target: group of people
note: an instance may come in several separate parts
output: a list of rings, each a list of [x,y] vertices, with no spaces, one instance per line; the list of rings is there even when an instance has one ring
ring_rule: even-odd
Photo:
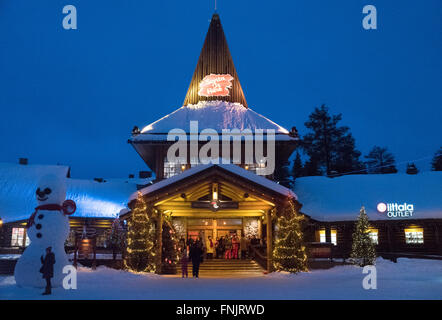
[[[186,242],[183,237],[180,240],[181,263],[182,273],[182,277],[188,277],[188,262],[192,260],[192,269],[193,277],[198,278],[199,276],[199,265],[203,262],[204,258],[209,259],[217,258],[218,259],[245,259],[249,256],[252,256],[250,249],[251,245],[259,244],[259,240],[255,236],[249,237],[240,237],[235,234],[218,237],[214,241],[210,235],[205,241],[200,237],[196,240],[190,237]]]

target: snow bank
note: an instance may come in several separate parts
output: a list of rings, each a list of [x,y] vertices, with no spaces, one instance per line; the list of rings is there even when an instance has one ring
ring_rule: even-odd
[[[335,178],[330,178],[319,176],[298,178],[295,183],[294,190],[303,206],[301,211],[314,219],[322,221],[343,221],[356,220],[361,206],[365,206],[367,214],[371,220],[379,220],[392,219],[383,214],[378,213],[376,207],[379,202],[404,204],[414,204],[414,212],[412,218],[418,219],[437,218],[442,218],[442,172],[424,172],[416,175],[398,174],[349,175]]]
[[[315,270],[311,272],[292,274],[273,273],[267,276],[244,278],[215,278],[183,279],[179,277],[163,276],[143,273],[135,274],[124,271],[111,269],[101,266],[94,270],[82,267],[78,268],[78,282],[76,290],[64,290],[60,288],[54,288],[52,296],[41,296],[41,290],[29,288],[17,288],[13,276],[0,276],[0,299],[150,299],[155,300],[159,299],[168,300],[183,299],[187,300],[200,299],[228,300],[243,299],[336,299],[442,299],[442,261],[432,260],[398,259],[398,263],[393,263],[379,258],[376,265],[377,271],[377,290],[365,290],[362,286],[362,281],[367,274],[362,274],[362,268],[353,266],[340,266],[325,270]]]

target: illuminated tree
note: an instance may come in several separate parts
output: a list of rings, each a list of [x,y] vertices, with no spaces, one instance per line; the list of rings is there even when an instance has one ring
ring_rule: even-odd
[[[127,254],[124,262],[127,269],[138,272],[154,272],[156,268],[155,265],[155,252],[154,248],[155,238],[155,227],[153,217],[153,209],[147,205],[141,193],[139,191],[135,207],[132,211],[131,219],[128,222],[127,247]]]
[[[303,215],[298,214],[291,198],[289,201],[289,205],[283,208],[280,216],[277,221],[277,230],[276,234],[277,238],[275,242],[273,253],[273,265],[276,270],[281,271],[287,271],[292,273],[296,273],[302,271],[307,271],[307,259],[306,248],[303,241],[302,223],[304,219]]]
[[[365,207],[361,207],[359,217],[356,223],[356,228],[353,234],[352,250],[350,256],[353,263],[360,266],[373,265],[376,259],[376,253],[375,244],[370,237],[369,232],[369,221],[365,211]]]

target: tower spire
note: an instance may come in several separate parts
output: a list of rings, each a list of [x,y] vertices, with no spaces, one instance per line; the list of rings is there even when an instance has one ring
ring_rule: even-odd
[[[212,17],[211,21],[198,62],[185,98],[184,105],[196,104],[200,101],[209,101],[218,100],[241,103],[246,108],[247,103],[230,53],[219,15],[215,12]]]

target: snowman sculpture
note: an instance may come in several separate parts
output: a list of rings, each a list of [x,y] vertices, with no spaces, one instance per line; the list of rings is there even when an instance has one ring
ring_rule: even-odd
[[[43,288],[47,285],[40,272],[41,264],[40,257],[45,256],[46,252],[46,248],[51,247],[55,257],[54,272],[52,280],[52,287],[61,286],[63,278],[63,268],[70,264],[64,249],[64,244],[70,230],[68,215],[74,213],[76,208],[75,203],[71,200],[65,200],[66,194],[66,186],[63,180],[53,175],[48,175],[41,178],[36,191],[36,196],[38,205],[28,221],[27,228],[27,233],[31,242],[25,250],[17,263],[14,273],[15,279],[18,286],[23,286]]]

